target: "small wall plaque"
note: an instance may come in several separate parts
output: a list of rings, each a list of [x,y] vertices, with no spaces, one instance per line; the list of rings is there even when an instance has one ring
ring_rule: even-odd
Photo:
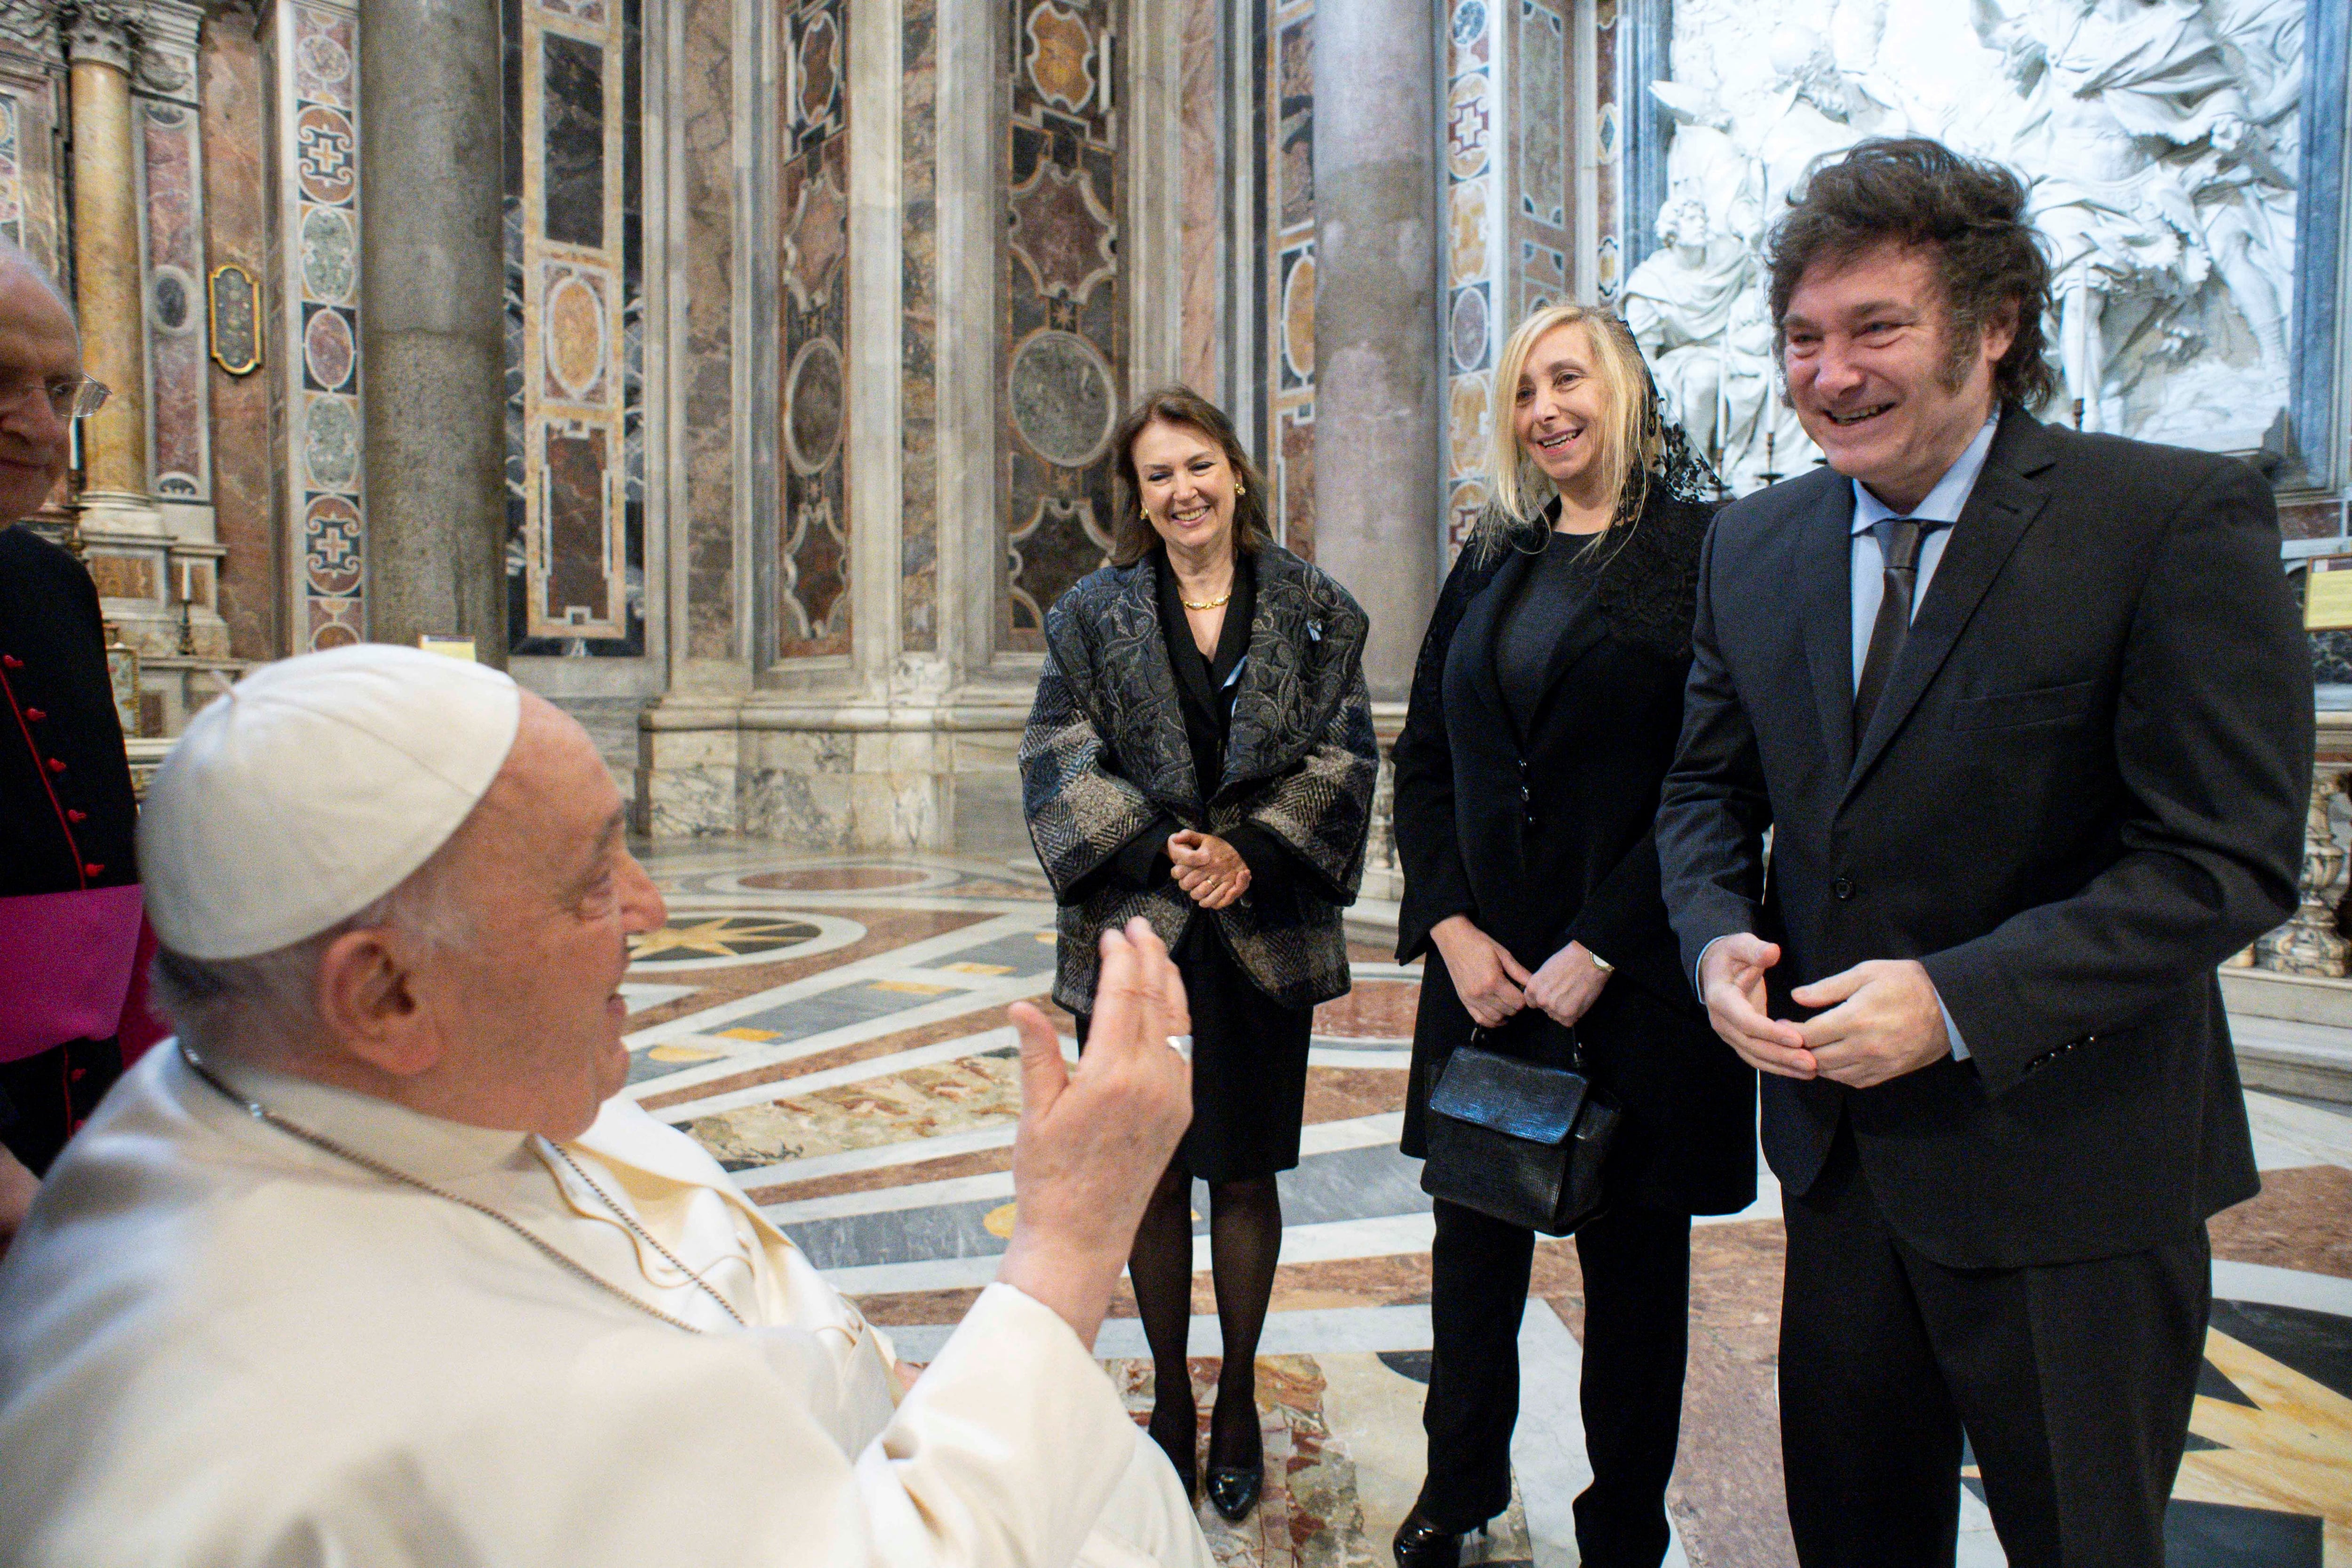
[[[262,364],[262,312],[258,280],[241,266],[231,262],[212,270],[208,285],[212,357],[224,371],[236,377],[249,374]]]
[[[2308,631],[2352,629],[2352,554],[2311,559],[2306,570],[2305,600],[2305,626]]]

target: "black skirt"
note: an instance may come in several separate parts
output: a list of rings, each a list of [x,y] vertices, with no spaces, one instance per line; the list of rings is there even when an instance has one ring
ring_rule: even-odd
[[[1193,1119],[1177,1155],[1192,1176],[1213,1183],[1262,1177],[1297,1166],[1313,1009],[1286,1008],[1258,988],[1240,967],[1212,921],[1195,916],[1174,956],[1186,990],[1193,1039]],[[1078,1014],[1076,1024],[1082,1051],[1092,1015]]]

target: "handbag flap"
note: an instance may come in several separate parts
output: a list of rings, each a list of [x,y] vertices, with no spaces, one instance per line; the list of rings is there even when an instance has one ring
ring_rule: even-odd
[[[1526,1141],[1555,1145],[1568,1138],[1588,1092],[1584,1077],[1563,1069],[1535,1065],[1467,1045],[1453,1051],[1428,1102],[1429,1111]]]

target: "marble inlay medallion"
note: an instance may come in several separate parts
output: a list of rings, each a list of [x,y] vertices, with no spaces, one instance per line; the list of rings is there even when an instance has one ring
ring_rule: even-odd
[[[1488,345],[1489,323],[1486,284],[1483,281],[1455,291],[1449,317],[1449,340],[1454,369],[1459,373],[1485,370]]]
[[[547,395],[575,402],[593,402],[608,361],[608,314],[597,275],[566,265],[551,265],[548,270],[549,283],[542,298],[542,346],[548,375]]]
[[[787,413],[784,421],[789,459],[797,471],[807,476],[821,472],[835,457],[844,424],[845,392],[839,351],[829,339],[818,338],[806,342],[786,377]]]
[[[1117,415],[1110,370],[1090,343],[1070,332],[1046,330],[1034,335],[1014,351],[1009,386],[1013,423],[1024,440],[1041,455],[1065,467],[1081,467],[1100,454]]]
[[[304,330],[303,344],[309,384],[317,391],[338,392],[345,390],[356,363],[357,350],[348,316],[333,306],[312,307]]]
[[[307,413],[303,454],[311,485],[325,490],[348,490],[357,478],[360,455],[358,415],[352,402],[332,396],[313,396],[306,399]]]
[[[357,278],[357,239],[349,215],[332,207],[316,207],[304,214],[300,232],[300,275],[305,296],[323,301],[341,303],[351,301]]]
[[[1083,17],[1048,0],[1031,12],[1025,26],[1028,39],[1027,66],[1030,81],[1044,100],[1072,112],[1083,111],[1094,93],[1094,40]]]
[[[1298,253],[1294,256],[1283,282],[1281,316],[1282,350],[1290,380],[1311,385],[1315,373],[1315,328],[1316,266],[1311,253]]]
[[[353,593],[361,584],[363,564],[360,514],[355,507],[342,497],[324,495],[314,497],[305,514],[306,571],[312,587],[321,594],[341,596]]]

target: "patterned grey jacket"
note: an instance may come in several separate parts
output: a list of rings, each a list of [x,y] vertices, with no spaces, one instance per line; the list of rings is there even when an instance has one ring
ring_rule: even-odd
[[[1263,990],[1287,1006],[1303,1007],[1343,994],[1349,985],[1340,911],[1354,900],[1361,875],[1378,757],[1361,660],[1368,618],[1336,580],[1277,546],[1255,556],[1255,606],[1226,745],[1224,777],[1205,790],[1198,779],[1160,622],[1155,559],[1094,571],[1057,601],[1045,617],[1046,660],[1019,754],[1025,813],[1035,850],[1060,901],[1055,1002],[1076,1012],[1092,1010],[1100,932],[1140,914],[1172,948],[1197,909],[1171,881],[1140,891],[1108,882],[1073,904],[1069,892],[1164,811],[1189,828],[1221,833],[1247,820],[1283,841],[1302,871],[1263,896],[1254,891],[1213,915],[1240,966]]]

